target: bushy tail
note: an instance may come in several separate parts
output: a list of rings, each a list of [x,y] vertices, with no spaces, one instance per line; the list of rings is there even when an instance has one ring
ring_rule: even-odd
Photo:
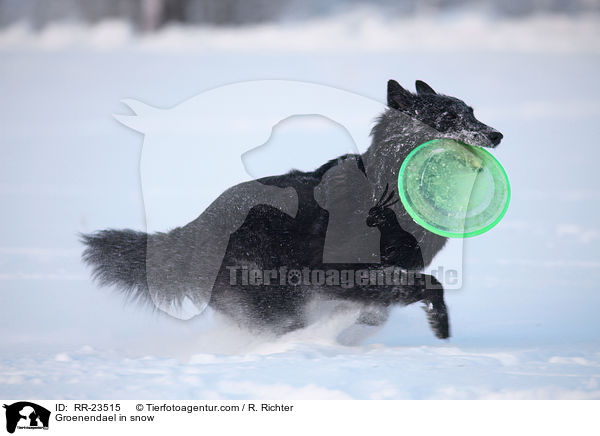
[[[149,302],[149,296],[146,271],[146,260],[148,235],[143,232],[128,230],[103,230],[91,234],[81,235],[82,242],[87,246],[82,256],[83,260],[93,268],[93,277],[102,285],[116,285],[132,298],[144,302]]]

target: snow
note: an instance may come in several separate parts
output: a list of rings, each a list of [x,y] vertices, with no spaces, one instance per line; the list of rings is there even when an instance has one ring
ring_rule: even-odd
[[[585,357],[556,355],[552,349],[532,348],[504,351],[482,348],[459,348],[451,345],[406,347],[390,347],[382,345],[347,347],[331,344],[299,343],[285,351],[227,355],[198,354],[185,361],[172,358],[150,356],[130,358],[106,351],[83,349],[73,351],[71,355],[59,354],[54,358],[45,354],[15,358],[1,363],[0,370],[3,396],[11,398],[46,396],[61,399],[161,398],[166,399],[564,399],[597,399],[600,395],[598,352],[588,352]]]
[[[351,53],[358,51],[374,52],[421,51],[456,51],[457,46],[464,51],[490,51],[530,53],[598,53],[600,49],[600,31],[597,25],[598,18],[595,14],[571,16],[540,14],[524,19],[503,20],[490,18],[480,14],[463,13],[453,17],[422,15],[411,17],[385,17],[379,10],[362,7],[332,16],[317,17],[297,22],[290,22],[283,26],[278,23],[257,24],[239,27],[205,26],[169,26],[139,39],[129,23],[117,20],[106,20],[88,27],[80,24],[50,23],[39,32],[32,31],[31,26],[24,22],[13,23],[0,33],[0,47],[32,47],[49,51],[72,47],[92,48],[103,52],[129,45],[146,52],[173,53],[200,53],[208,51],[236,51],[255,53],[258,49],[281,53],[297,52],[320,53],[340,52]]]
[[[230,28],[168,28],[154,35],[138,36],[121,22],[107,22],[91,28],[55,25],[36,34],[23,25],[0,29],[1,160],[0,173],[0,398],[277,398],[383,398],[526,398],[600,398],[599,284],[600,184],[597,171],[600,103],[598,18],[592,17],[534,17],[529,19],[492,21],[476,16],[407,19],[384,19],[367,11],[298,23]],[[507,215],[493,231],[464,242],[462,289],[446,292],[453,334],[448,342],[433,338],[421,307],[396,308],[385,326],[357,345],[343,346],[334,341],[347,320],[335,317],[281,338],[251,336],[209,312],[188,322],[126,303],[112,290],[96,288],[79,258],[81,250],[77,234],[104,228],[146,228],[139,169],[142,136],[117,123],[111,115],[128,111],[118,102],[129,97],[161,108],[172,107],[202,91],[233,82],[270,78],[307,81],[336,87],[383,101],[386,79],[395,78],[411,89],[415,79],[423,79],[440,91],[462,98],[474,107],[478,118],[503,132],[504,142],[493,152],[507,170],[514,193]],[[334,141],[338,133],[305,121],[310,133]],[[280,128],[281,141],[302,130],[302,121]],[[173,223],[185,224],[184,211],[175,209],[168,213]]]

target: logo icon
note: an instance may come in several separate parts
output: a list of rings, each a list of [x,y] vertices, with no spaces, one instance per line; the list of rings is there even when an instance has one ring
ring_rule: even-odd
[[[43,407],[31,402],[22,401],[7,405],[2,405],[6,410],[6,428],[9,433],[14,433],[16,429],[48,429],[50,416],[51,412]]]

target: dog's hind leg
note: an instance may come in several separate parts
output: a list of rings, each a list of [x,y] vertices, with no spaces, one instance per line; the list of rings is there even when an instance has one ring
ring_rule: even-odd
[[[374,304],[370,304],[362,308],[355,323],[349,326],[338,335],[337,340],[341,345],[356,345],[361,343],[367,338],[373,335],[380,330],[387,320],[389,316],[390,308],[389,306]]]
[[[390,310],[388,306],[380,305],[369,305],[364,307],[361,311],[356,323],[367,326],[379,326],[384,324],[388,319]]]

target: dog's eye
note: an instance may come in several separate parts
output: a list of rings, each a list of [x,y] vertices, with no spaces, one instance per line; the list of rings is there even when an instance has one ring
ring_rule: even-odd
[[[452,112],[446,112],[442,115],[444,120],[453,120],[457,118],[457,114],[456,114]]]

